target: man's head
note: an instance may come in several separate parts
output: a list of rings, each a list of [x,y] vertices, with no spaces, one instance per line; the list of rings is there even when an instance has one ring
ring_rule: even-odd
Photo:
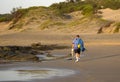
[[[75,36],[78,38],[81,36],[77,35]]]

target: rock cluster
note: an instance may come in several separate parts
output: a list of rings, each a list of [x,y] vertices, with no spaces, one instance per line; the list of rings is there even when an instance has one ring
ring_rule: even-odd
[[[19,61],[39,61],[40,59],[35,55],[39,54],[43,55],[47,53],[46,52],[49,50],[58,49],[68,48],[65,46],[51,45],[41,45],[41,43],[34,43],[32,44],[30,45],[32,46],[0,46],[0,60],[4,60]]]

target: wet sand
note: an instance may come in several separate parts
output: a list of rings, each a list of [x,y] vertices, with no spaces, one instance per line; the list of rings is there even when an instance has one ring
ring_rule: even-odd
[[[103,46],[98,45],[100,46],[96,46],[90,47],[92,46],[87,46],[88,51],[86,51],[85,55],[81,57],[81,60],[77,63],[74,62],[74,60],[61,59],[52,61],[34,62],[16,62],[8,64],[0,64],[0,70],[8,70],[12,68],[26,67],[31,68],[31,67],[47,68],[64,69],[68,69],[72,70],[77,71],[77,73],[73,75],[62,77],[54,77],[50,79],[41,79],[43,80],[38,79],[29,81],[27,82],[119,82],[120,80],[120,70],[119,72],[120,66],[119,64],[120,60],[120,53],[119,55],[120,46],[105,46],[101,45]],[[65,55],[64,52],[67,52],[64,50],[60,52]],[[26,82],[24,81],[11,81],[14,82]],[[10,81],[5,81],[8,82]],[[69,49],[68,50],[69,52]]]
[[[67,69],[76,71],[76,74],[75,74],[68,76],[62,77],[56,76],[52,78],[48,79],[38,79],[27,81],[28,82],[119,82],[120,80],[120,63],[119,65],[120,59],[120,38],[119,34],[110,35],[105,34],[101,35],[82,35],[80,36],[84,39],[87,50],[84,54],[86,55],[82,56],[79,62],[77,63],[74,62],[74,60],[61,59],[57,60],[50,61],[36,62],[12,62],[4,64],[0,64],[0,71],[5,70],[9,70],[13,68],[20,68],[24,67],[37,68],[44,68],[63,69]],[[44,44],[46,43],[49,44],[57,44],[66,45],[70,47],[71,43],[71,39],[73,38],[73,34],[57,34],[57,38],[55,34],[45,35],[47,34],[32,33],[20,33],[22,34],[17,33],[16,34],[2,35],[0,35],[0,45],[4,46],[7,45],[12,45],[27,46],[32,44],[30,43],[41,42]],[[50,51],[52,54],[59,55],[66,55],[70,53],[71,49],[72,48],[67,48],[65,49],[57,49]],[[11,81],[14,82],[27,82],[25,81]],[[10,81],[4,81],[7,82],[12,82]],[[0,82],[2,82],[1,80]]]

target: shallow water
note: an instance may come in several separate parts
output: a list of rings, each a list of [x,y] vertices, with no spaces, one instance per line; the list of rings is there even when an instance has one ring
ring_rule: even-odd
[[[26,68],[28,69],[24,68],[20,68],[16,69],[13,69],[0,71],[0,81],[26,81],[38,79],[51,79],[55,77],[56,76],[61,77],[68,76],[76,73],[75,72],[75,71],[67,69],[59,69],[45,68],[39,68],[35,69],[31,68],[33,69],[28,68],[30,69]]]

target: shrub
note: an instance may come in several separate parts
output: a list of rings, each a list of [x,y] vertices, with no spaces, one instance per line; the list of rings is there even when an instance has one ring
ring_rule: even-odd
[[[116,23],[116,27],[114,31],[114,33],[118,33],[120,28],[120,22],[118,23]]]
[[[104,0],[102,4],[103,4],[104,8],[119,9],[120,7],[120,0]]]
[[[88,4],[89,5],[84,5],[82,10],[82,14],[86,16],[90,16],[94,14],[94,9],[92,5]]]
[[[28,9],[18,9],[16,12],[12,13],[13,17],[14,17],[13,24],[14,24],[22,17],[28,12]]]
[[[43,22],[40,26],[41,30],[46,29],[44,28],[48,28],[51,23],[51,20],[47,20]]]
[[[12,20],[13,18],[11,14],[1,14],[0,17],[0,22],[8,22]]]

